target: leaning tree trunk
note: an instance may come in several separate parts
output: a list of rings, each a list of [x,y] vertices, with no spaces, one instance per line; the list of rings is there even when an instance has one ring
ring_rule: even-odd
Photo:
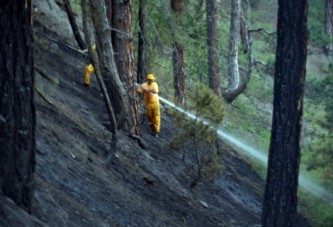
[[[217,95],[221,98],[221,93],[220,80],[218,62],[218,46],[217,29],[216,6],[216,0],[206,0],[206,15],[207,33],[207,37],[208,59],[208,70],[209,86],[215,93]]]
[[[175,98],[179,104],[184,105],[186,101],[185,88],[185,84],[184,63],[184,49],[183,45],[178,42],[175,34],[173,34],[173,70],[174,78]],[[182,9],[181,4],[181,0],[171,0],[171,7],[174,12],[176,16],[177,25],[182,27],[181,23]]]
[[[91,36],[92,36],[88,28],[87,5],[87,0],[81,0],[82,17],[83,23],[83,28],[85,36],[86,42],[88,45],[88,51],[91,61],[94,66],[95,76],[96,74],[97,81],[101,90],[108,114],[110,120],[112,136],[110,150],[114,153],[116,152],[117,144],[117,124],[116,119],[112,105],[104,82],[102,78],[102,75],[96,51],[93,50],[92,45]],[[109,153],[109,157],[111,157],[111,153]]]
[[[91,12],[95,12],[91,14],[91,15],[95,30],[95,37],[97,49],[103,51],[98,52],[99,60],[103,77],[103,80],[106,86],[109,96],[111,99],[112,106],[115,112],[118,128],[123,127],[127,117],[129,104],[126,96],[128,95],[121,81],[114,56],[114,53],[112,45],[111,36],[110,26],[107,19],[105,1],[103,0],[95,0],[90,2]]]
[[[138,103],[136,99],[137,95],[135,83],[136,83],[134,73],[133,46],[132,27],[131,20],[132,14],[131,5],[130,1],[126,1],[113,1],[112,8],[112,25],[113,29],[112,34],[113,47],[116,54],[115,58],[119,74],[121,79],[125,86],[128,93],[129,103],[130,103],[129,110],[130,114],[127,116],[129,120],[131,133],[137,135],[139,134],[138,121],[139,123],[139,116]]]
[[[252,70],[253,63],[252,46],[251,34],[246,23],[243,12],[242,7],[240,7],[239,19],[240,27],[239,29],[240,39],[243,44],[245,48],[245,51],[248,57],[247,67],[246,72],[245,72],[243,77],[238,77],[240,78],[240,82],[237,88],[230,90],[224,91],[223,94],[224,99],[230,103],[232,103],[239,95],[243,93],[247,86],[250,81]]]
[[[333,0],[326,0],[325,3],[325,27],[324,25],[325,30],[325,34],[330,38],[330,42],[329,43],[325,45],[324,50],[325,48],[325,54],[328,56],[333,56]]]
[[[277,227],[281,226],[288,227],[297,226],[297,198],[298,180],[300,156],[300,141],[302,120],[304,87],[306,72],[307,42],[307,0],[289,1],[291,0],[278,0],[277,44],[274,83],[273,117],[271,138],[269,152],[267,175],[262,217],[262,225],[265,227]]]
[[[80,31],[78,27],[76,22],[74,13],[71,7],[70,1],[68,0],[63,0],[63,1],[67,14],[72,30],[75,38],[81,50],[86,49],[86,46],[84,41],[81,36]]]
[[[31,208],[31,203],[34,183],[33,176],[35,161],[35,118],[34,95],[34,66],[32,49],[33,43],[32,35],[31,12],[31,1],[27,0],[18,4],[16,1],[1,1],[0,6],[0,107],[0,189],[4,194],[12,199],[15,203],[29,212]]]
[[[146,59],[147,42],[146,41],[146,29],[145,25],[146,17],[146,12],[145,8],[146,2],[145,0],[139,0],[139,12],[138,19],[139,23],[138,42],[138,46],[137,67],[137,83],[142,83],[145,79],[146,74],[147,76],[148,63]]]

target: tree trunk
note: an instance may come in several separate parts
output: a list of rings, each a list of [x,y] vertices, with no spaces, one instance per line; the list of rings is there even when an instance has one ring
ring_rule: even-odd
[[[246,72],[243,77],[240,77],[240,83],[238,87],[234,89],[225,91],[223,92],[223,96],[226,101],[230,103],[232,103],[239,95],[243,93],[247,86],[250,81],[252,70],[253,63],[252,46],[251,34],[247,27],[245,19],[243,13],[242,7],[240,7],[240,13],[239,17],[240,27],[239,33],[240,31],[240,37],[242,42],[245,47],[245,51],[248,57],[247,68]]]
[[[288,0],[279,0],[278,5],[277,44],[274,83],[273,115],[271,139],[270,143],[267,175],[262,218],[262,225],[265,227],[277,227],[281,226],[288,227],[297,225],[297,198],[298,180],[300,156],[300,141],[303,107],[304,84],[306,73],[307,39],[307,0],[292,1]]]
[[[247,68],[244,78],[241,83],[243,84],[244,88],[243,92],[246,88],[250,80],[252,72],[253,61],[252,46],[252,41],[251,34],[246,23],[242,7],[240,7],[240,34],[241,40],[243,44],[245,47],[245,52],[246,52],[248,57]]]
[[[0,77],[0,189],[5,195],[9,197],[19,206],[30,212],[34,182],[33,175],[35,163],[35,117],[34,94],[34,66],[32,48],[33,45],[32,32],[31,0],[27,0],[18,4],[16,1],[1,1],[0,6],[0,66],[1,70]]]
[[[183,45],[179,43],[176,39],[176,35],[174,33],[173,36],[173,69],[174,79],[175,97],[176,101],[182,105],[184,105],[186,101],[185,88],[185,84],[184,63],[184,49]],[[171,0],[171,7],[176,16],[176,19],[178,26],[182,26],[181,23],[182,9],[181,4],[181,0]]]
[[[67,15],[69,19],[70,24],[72,28],[73,33],[76,40],[81,50],[86,49],[86,47],[85,43],[80,34],[80,31],[78,27],[76,22],[74,13],[71,7],[69,0],[63,0],[64,5],[67,13]]]
[[[324,28],[325,30],[325,34],[330,38],[330,42],[329,43],[325,45],[324,49],[327,56],[333,56],[333,0],[326,0],[325,3],[325,24]]]
[[[183,66],[184,64],[184,60],[183,56],[184,56],[183,46],[176,42],[173,45],[173,69],[174,79],[175,97],[178,103],[184,105],[186,101],[185,94],[185,78]]]
[[[182,0],[171,0],[171,9],[175,12],[177,16],[181,16],[182,12],[182,5],[181,7]]]
[[[106,11],[107,9],[106,13],[109,24],[112,26],[113,10],[113,1],[115,0],[105,0]]]
[[[238,51],[240,40],[240,25],[239,21],[240,15],[240,5],[241,1],[239,0],[231,0],[232,4],[231,20],[230,27],[229,49],[228,64],[228,76],[227,74],[228,86],[226,92],[234,90],[238,88],[240,83],[239,71],[238,62]]]
[[[145,4],[146,4],[145,0],[139,0],[139,22],[138,43],[138,47],[137,68],[137,82],[141,84],[145,79],[146,75],[148,74],[147,70],[149,67],[148,68],[148,63],[146,60],[146,51],[147,47],[146,36],[146,29],[145,25],[146,15]]]
[[[207,33],[207,37],[208,59],[208,68],[209,86],[215,93],[217,96],[221,97],[220,79],[219,75],[218,58],[218,45],[217,30],[216,7],[216,0],[206,0],[206,13]]]
[[[139,120],[139,116],[138,103],[136,99],[137,95],[135,83],[133,53],[133,39],[131,31],[132,29],[131,19],[132,15],[131,5],[130,1],[113,1],[112,14],[113,16],[112,21],[112,25],[113,29],[112,34],[113,47],[116,54],[115,57],[116,62],[120,77],[125,86],[127,91],[130,105],[129,108],[130,115],[128,115],[130,126],[130,132],[138,136],[139,132],[138,124]]]
[[[104,83],[105,83],[109,96],[112,97],[111,102],[116,115],[117,123],[118,128],[123,127],[128,113],[128,108],[129,104],[126,97],[127,94],[123,84],[121,82],[117,67],[114,56],[114,53],[112,45],[110,27],[107,19],[105,1],[103,0],[95,0],[90,2],[91,12],[95,12],[91,14],[93,23],[94,24],[97,50],[102,50],[98,52],[100,65]]]
[[[81,0],[81,4],[83,23],[83,28],[85,36],[86,42],[88,45],[88,51],[92,64],[93,62],[95,74],[97,79],[97,81],[101,90],[108,114],[110,120],[112,136],[110,150],[111,148],[112,153],[116,153],[117,143],[117,123],[113,108],[104,82],[102,78],[102,73],[100,67],[99,61],[98,60],[98,56],[96,55],[96,51],[93,51],[92,46],[91,36],[92,36],[88,29],[87,12],[87,4],[86,0]]]

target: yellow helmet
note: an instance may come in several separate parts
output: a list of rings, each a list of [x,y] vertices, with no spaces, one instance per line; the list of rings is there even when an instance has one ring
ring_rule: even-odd
[[[92,64],[90,64],[87,66],[87,70],[91,72],[94,71],[94,68]]]
[[[153,74],[148,74],[147,76],[147,80],[155,80],[156,79]]]

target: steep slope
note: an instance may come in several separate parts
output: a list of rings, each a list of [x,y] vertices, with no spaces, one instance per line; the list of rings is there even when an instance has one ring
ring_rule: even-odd
[[[252,183],[257,183],[261,189],[260,179],[250,171],[238,172],[235,168],[250,170],[249,166],[234,157],[232,151],[225,149],[227,167],[222,177],[215,183],[202,183],[190,191],[189,184],[195,172],[191,164],[192,158],[189,154],[185,163],[181,161],[181,154],[171,150],[168,145],[175,129],[175,124],[168,114],[166,109],[163,109],[163,128],[160,138],[156,139],[147,133],[146,122],[142,124],[142,137],[148,147],[148,151],[143,150],[135,141],[130,139],[124,131],[119,131],[118,158],[114,157],[110,164],[104,160],[108,151],[111,135],[104,125],[107,120],[102,98],[94,79],[89,88],[82,86],[82,70],[84,66],[84,56],[67,47],[37,35],[38,46],[36,54],[36,74],[37,128],[37,157],[36,178],[37,182],[33,215],[51,225],[110,226],[118,225],[125,226],[248,226],[259,224],[260,196],[252,187]],[[241,178],[248,179],[254,178],[254,182],[242,183]]]
[[[35,5],[35,45],[37,133],[36,182],[32,215],[28,214],[16,207],[6,198],[0,197],[1,202],[0,209],[8,219],[0,218],[0,224],[6,226],[85,226],[245,226],[259,226],[260,219],[263,182],[251,168],[247,161],[225,144],[223,144],[224,164],[225,168],[221,177],[216,182],[201,182],[192,190],[189,186],[195,172],[190,145],[186,149],[187,157],[185,161],[181,160],[181,154],[169,148],[169,144],[177,127],[166,107],[162,107],[162,130],[160,138],[149,136],[145,121],[141,126],[142,138],[149,149],[144,150],[122,130],[118,134],[119,141],[117,149],[117,157],[113,155],[110,160],[106,158],[110,148],[111,134],[108,129],[107,116],[101,94],[94,78],[90,87],[83,86],[83,71],[87,61],[87,57],[75,49],[75,45],[64,13],[53,1],[36,0]]]
[[[247,165],[231,156],[231,151],[226,150],[226,161],[230,162],[231,167],[227,167],[222,177],[215,183],[201,183],[194,190],[190,190],[189,185],[192,176],[195,172],[191,164],[190,155],[185,163],[181,161],[181,154],[171,150],[168,145],[176,127],[164,108],[161,138],[155,139],[147,133],[145,121],[142,125],[142,136],[150,151],[143,151],[135,141],[130,139],[123,130],[118,134],[119,139],[118,150],[119,158],[114,158],[109,165],[104,158],[108,150],[111,135],[105,126],[107,121],[106,113],[102,98],[95,80],[88,89],[82,85],[83,70],[86,63],[86,56],[66,46],[71,35],[60,37],[57,30],[51,30],[37,17],[36,29],[47,35],[52,35],[52,40],[36,33],[37,46],[36,51],[36,82],[37,92],[36,96],[37,106],[37,160],[36,177],[37,183],[35,196],[34,215],[49,224],[96,226],[110,225],[135,226],[251,226],[259,223],[260,203],[260,196],[252,187],[241,182],[237,177],[246,179],[247,173],[234,173],[233,165],[243,169],[250,169]],[[260,185],[258,177],[253,174],[252,178]]]

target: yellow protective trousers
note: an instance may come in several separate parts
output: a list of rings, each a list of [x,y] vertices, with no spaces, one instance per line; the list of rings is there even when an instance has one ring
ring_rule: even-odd
[[[159,103],[154,103],[150,104],[146,104],[146,107],[149,124],[150,128],[153,132],[158,133],[160,132],[160,112]]]
[[[84,74],[84,84],[86,85],[90,85],[91,78],[91,74],[94,70],[94,68],[92,64],[90,64],[86,66]]]

